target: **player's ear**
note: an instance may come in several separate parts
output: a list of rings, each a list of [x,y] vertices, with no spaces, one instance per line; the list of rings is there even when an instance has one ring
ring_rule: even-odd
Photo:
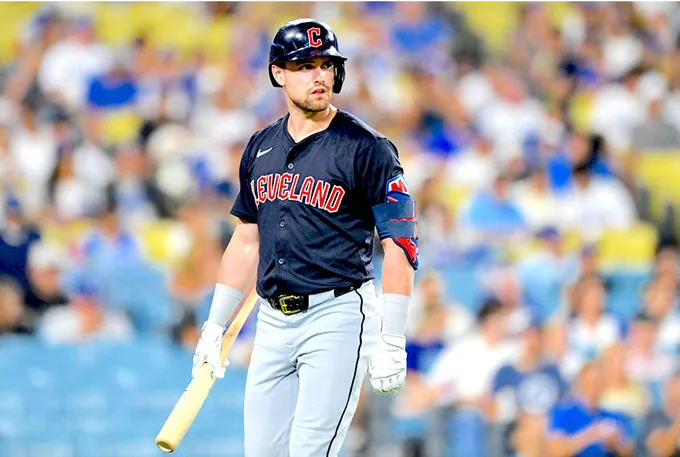
[[[284,72],[283,68],[276,66],[278,65],[272,64],[271,68],[272,74],[277,83],[281,86],[284,86],[285,80]]]

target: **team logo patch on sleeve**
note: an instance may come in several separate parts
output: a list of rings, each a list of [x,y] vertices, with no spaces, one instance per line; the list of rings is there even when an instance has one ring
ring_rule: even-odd
[[[405,194],[409,194],[408,186],[403,174],[399,174],[391,179],[387,182],[386,190],[388,195],[393,192],[397,192]]]

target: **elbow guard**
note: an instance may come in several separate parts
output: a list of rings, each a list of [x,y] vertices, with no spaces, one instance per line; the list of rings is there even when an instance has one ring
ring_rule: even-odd
[[[374,206],[372,209],[379,238],[382,240],[389,237],[403,250],[409,262],[416,271],[418,267],[418,233],[416,215],[416,206],[415,202],[408,193],[403,192],[404,188],[391,189],[393,182],[400,179],[404,180],[400,174],[388,183],[387,202]]]

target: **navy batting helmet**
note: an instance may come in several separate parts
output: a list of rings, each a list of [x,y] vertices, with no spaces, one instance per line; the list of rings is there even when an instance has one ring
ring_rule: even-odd
[[[325,23],[311,19],[298,19],[282,26],[278,31],[273,40],[270,48],[269,65],[269,76],[274,87],[281,87],[274,78],[271,68],[272,64],[275,64],[315,57],[324,56],[332,57],[335,62],[335,75],[333,92],[340,93],[345,77],[345,68],[344,63],[347,59],[339,53],[337,37],[331,28]]]

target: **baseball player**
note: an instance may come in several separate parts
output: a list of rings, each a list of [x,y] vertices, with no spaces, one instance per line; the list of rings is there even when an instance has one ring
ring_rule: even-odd
[[[226,367],[219,363],[220,343],[228,321],[251,283],[257,278],[256,291],[261,299],[252,354],[245,386],[245,457],[337,457],[356,409],[366,371],[376,393],[395,393],[404,385],[406,372],[404,329],[418,256],[415,203],[410,196],[395,144],[354,116],[331,105],[332,94],[341,92],[345,74],[345,59],[339,51],[338,40],[328,24],[303,18],[280,27],[270,47],[269,76],[274,87],[283,87],[289,113],[250,137],[239,170],[240,190],[230,213],[240,219],[222,260],[208,320],[204,324],[194,358],[194,373],[204,360],[211,365],[215,377],[224,377]],[[384,248],[383,281],[383,312],[379,314],[374,286],[373,241],[376,227]]]

